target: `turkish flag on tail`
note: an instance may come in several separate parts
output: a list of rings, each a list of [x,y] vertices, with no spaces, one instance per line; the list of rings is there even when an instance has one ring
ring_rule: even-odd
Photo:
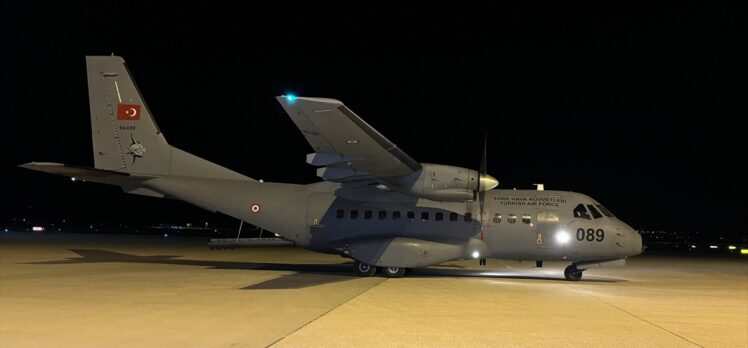
[[[118,104],[117,109],[117,120],[125,120],[136,121],[140,120],[141,105],[131,104]]]

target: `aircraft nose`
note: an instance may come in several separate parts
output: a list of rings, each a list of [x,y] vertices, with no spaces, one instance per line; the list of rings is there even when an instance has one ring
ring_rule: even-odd
[[[632,237],[633,242],[632,245],[632,255],[630,256],[637,255],[643,253],[646,248],[646,247],[643,243],[641,235],[636,230],[632,229],[629,232]]]

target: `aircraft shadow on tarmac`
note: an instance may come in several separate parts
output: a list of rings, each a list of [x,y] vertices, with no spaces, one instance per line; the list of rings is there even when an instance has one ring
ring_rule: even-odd
[[[227,269],[295,272],[294,274],[286,275],[242,288],[248,290],[297,289],[319,285],[359,279],[359,277],[352,274],[351,261],[339,264],[297,264],[242,262],[205,260],[179,259],[180,255],[159,255],[143,256],[96,249],[69,249],[81,257],[69,258],[62,260],[31,262],[25,264],[47,265],[94,263],[134,263],[178,265],[203,267],[215,269]],[[518,279],[552,281],[563,281],[561,277],[537,273],[528,274],[527,270],[507,271],[496,271],[489,268],[485,270],[465,270],[458,266],[450,266],[458,269],[433,268],[417,269],[410,273],[407,277],[476,277]],[[619,282],[623,280],[609,278],[585,279],[583,282]]]

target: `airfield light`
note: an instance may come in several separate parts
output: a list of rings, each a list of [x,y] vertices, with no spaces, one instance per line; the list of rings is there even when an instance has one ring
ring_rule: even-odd
[[[76,178],[75,177],[71,177],[71,181],[74,182],[76,181]]]
[[[727,247],[729,248],[727,249],[731,250],[735,250],[737,249],[736,246],[731,245]]]
[[[44,227],[38,226],[33,226],[32,229],[32,231],[36,232],[40,232],[44,231]]]
[[[476,259],[479,258],[480,254],[478,251],[475,251],[472,253],[472,257]]]
[[[742,249],[741,249],[740,253],[744,255],[748,255],[748,249],[744,248]]]
[[[716,245],[710,245],[709,248],[712,249],[718,249],[718,246]]]
[[[163,236],[164,237],[168,237],[168,233],[164,233]]]
[[[565,244],[569,242],[570,238],[570,237],[569,233],[564,230],[560,230],[562,231],[557,232],[555,236],[556,240],[559,244]]]
[[[288,104],[293,104],[296,100],[297,98],[298,97],[293,94],[289,94],[284,97],[287,99]]]

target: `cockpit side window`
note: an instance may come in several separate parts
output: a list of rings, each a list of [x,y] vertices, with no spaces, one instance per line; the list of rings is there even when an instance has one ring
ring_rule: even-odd
[[[575,218],[580,218],[584,219],[591,220],[591,218],[589,214],[583,204],[579,204],[574,208],[573,213]]]
[[[608,210],[603,206],[598,204],[596,206],[602,213],[608,217],[614,217],[614,215]]]
[[[595,219],[602,218],[603,216],[593,205],[589,205],[589,203],[587,206],[592,215]]]

